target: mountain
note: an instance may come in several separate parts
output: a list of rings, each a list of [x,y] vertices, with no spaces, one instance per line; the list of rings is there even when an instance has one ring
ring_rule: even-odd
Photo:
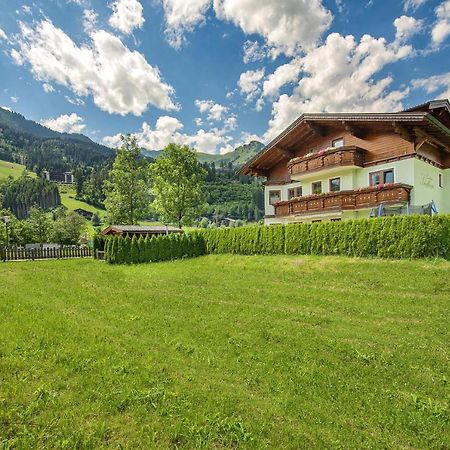
[[[20,114],[0,108],[0,159],[18,163],[24,163],[28,169],[39,173],[43,169],[58,171],[72,170],[77,166],[84,166],[95,167],[111,161],[115,154],[114,150],[94,142],[89,138],[81,134],[60,133],[28,119]],[[198,158],[201,163],[215,163],[224,166],[231,163],[234,168],[239,167],[259,152],[265,146],[256,140],[241,146],[233,151],[222,155],[197,152]],[[157,158],[162,151],[155,151],[143,150],[143,154],[150,158]]]
[[[213,162],[216,164],[225,164],[231,163],[234,167],[238,167],[242,165],[247,161],[258,153],[265,145],[257,141],[252,141],[249,143],[238,147],[233,151],[222,155],[197,152],[198,160],[202,163],[206,162],[209,163]],[[156,151],[142,150],[144,155],[150,158],[157,158],[161,153],[161,151]]]
[[[94,142],[86,136],[79,134],[60,133],[49,129],[33,121],[27,119],[20,114],[0,108],[0,160],[23,164],[31,171],[38,173],[45,169],[58,172],[69,170],[73,170],[77,167],[90,167],[97,168],[111,162],[115,154],[114,150]]]
[[[73,133],[74,134],[66,133],[61,133],[50,129],[36,122],[26,119],[25,117],[18,113],[4,109],[0,107],[0,127],[7,127],[15,132],[28,134],[35,137],[45,139],[67,139],[76,140],[84,142],[93,143],[91,139],[81,134]]]

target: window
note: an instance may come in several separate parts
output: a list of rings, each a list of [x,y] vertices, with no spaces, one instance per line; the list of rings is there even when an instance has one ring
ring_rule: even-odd
[[[329,221],[334,222],[340,222],[341,220],[341,218],[333,218]]]
[[[441,173],[439,174],[438,175],[438,184],[441,189],[443,186],[443,177]]]
[[[332,192],[336,192],[340,191],[340,178],[338,177],[339,178],[334,178],[329,180],[329,191]]]
[[[312,223],[320,223],[323,221],[319,219],[316,220],[312,220]]]
[[[388,170],[373,172],[369,174],[369,180],[370,186],[376,186],[380,184],[393,183],[394,183],[394,170],[392,169],[388,169]]]
[[[344,138],[339,138],[332,141],[332,147],[336,148],[345,146],[344,145]]]
[[[383,177],[384,179],[384,183],[394,183],[394,173],[393,169],[388,170],[384,171]]]
[[[302,196],[302,188],[300,185],[299,187],[288,189],[288,199],[290,200],[293,198]]]
[[[269,191],[269,204],[273,206],[273,205],[281,200],[281,191],[279,190],[273,190]]]
[[[322,192],[322,182],[320,181],[316,182],[313,182],[312,185],[312,193],[315,194],[321,194]]]

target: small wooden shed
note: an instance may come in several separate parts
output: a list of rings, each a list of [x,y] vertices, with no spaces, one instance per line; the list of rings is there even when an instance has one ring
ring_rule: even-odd
[[[149,226],[127,225],[111,225],[106,228],[102,230],[100,234],[105,236],[109,235],[126,237],[128,236],[132,238],[134,236],[138,237],[142,236],[144,237],[149,236],[166,235],[174,233],[181,233],[184,231],[181,229],[176,227],[160,225],[158,226]]]

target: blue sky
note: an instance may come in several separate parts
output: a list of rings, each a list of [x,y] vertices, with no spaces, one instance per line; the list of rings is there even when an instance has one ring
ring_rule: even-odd
[[[187,144],[203,152],[222,153],[254,138],[266,143],[303,112],[322,111],[395,111],[430,99],[450,96],[450,0],[361,1],[337,0],[58,0],[2,1],[0,12],[0,104],[59,131],[82,132],[99,142],[114,146],[120,133],[135,133],[142,147],[157,150],[173,141]]]

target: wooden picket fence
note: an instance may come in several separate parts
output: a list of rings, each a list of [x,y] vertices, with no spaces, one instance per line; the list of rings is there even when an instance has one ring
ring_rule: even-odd
[[[34,249],[14,248],[0,248],[0,261],[32,260],[41,259],[59,259],[78,258],[91,257],[91,250],[86,247],[65,247],[63,248],[38,248]]]

